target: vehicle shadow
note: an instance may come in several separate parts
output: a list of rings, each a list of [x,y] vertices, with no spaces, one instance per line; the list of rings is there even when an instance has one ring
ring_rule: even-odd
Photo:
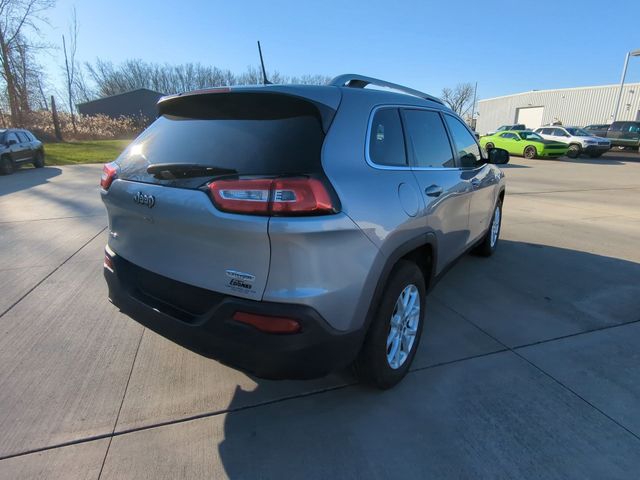
[[[510,160],[508,164],[502,165],[499,166],[500,169],[507,169],[526,168],[532,168],[532,167],[515,163],[511,163],[513,162],[513,157],[510,157]]]
[[[0,196],[5,195],[46,183],[52,178],[61,175],[62,171],[59,167],[47,166],[39,169],[22,166],[15,170],[12,174],[0,176]]]
[[[498,252],[490,259],[469,256],[462,258],[430,295],[463,314],[457,323],[427,316],[421,347],[432,351],[429,361],[414,369],[397,388],[383,392],[351,383],[327,392],[278,400],[252,408],[247,408],[268,381],[258,380],[255,391],[237,390],[224,418],[223,435],[217,451],[228,478],[479,478],[521,478],[523,470],[535,478],[580,478],[596,471],[619,471],[615,462],[630,455],[624,468],[640,467],[640,451],[603,433],[611,427],[600,423],[601,416],[509,351],[487,355],[475,346],[488,343],[486,332],[506,343],[531,331],[531,343],[637,320],[640,307],[640,267],[639,263],[567,249],[502,240]],[[640,382],[640,366],[633,371],[622,369],[620,375],[635,375]],[[579,442],[580,448],[566,448]],[[460,291],[476,294],[460,296]],[[619,447],[627,453],[615,453]],[[537,459],[533,467],[531,455]]]
[[[567,156],[552,159],[548,158],[536,159],[536,161],[546,161],[555,162],[572,163],[607,166],[612,165],[625,165],[629,163],[640,163],[640,155],[635,152],[630,152],[610,151],[595,159],[583,154],[576,158],[571,158]]]

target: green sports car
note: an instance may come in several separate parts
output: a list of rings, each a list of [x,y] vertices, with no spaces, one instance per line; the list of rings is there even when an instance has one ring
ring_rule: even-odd
[[[568,152],[569,145],[564,143],[547,140],[536,133],[528,130],[520,131],[505,131],[481,137],[480,142],[481,146],[488,150],[495,147],[505,149],[511,154],[521,156],[531,159],[545,157],[559,157],[564,155]]]

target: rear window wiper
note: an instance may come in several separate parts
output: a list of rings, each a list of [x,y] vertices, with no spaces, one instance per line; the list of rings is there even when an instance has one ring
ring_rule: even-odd
[[[236,174],[238,172],[233,169],[213,166],[202,164],[176,163],[159,163],[147,166],[147,173],[154,175],[155,178],[168,180],[182,178],[202,177],[216,175]]]

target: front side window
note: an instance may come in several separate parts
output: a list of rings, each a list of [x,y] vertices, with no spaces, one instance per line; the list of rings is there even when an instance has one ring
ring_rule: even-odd
[[[445,168],[455,168],[455,162],[453,154],[446,130],[439,113],[433,111],[421,110],[404,110],[405,125],[416,167]]]
[[[30,141],[29,139],[24,132],[16,132],[17,135],[21,143],[27,143]]]
[[[375,114],[372,122],[369,140],[369,157],[374,164],[389,166],[407,166],[404,138],[399,111],[396,109],[387,108],[378,110]]]
[[[465,168],[476,167],[481,160],[480,149],[474,137],[463,123],[450,115],[445,115],[446,121],[452,136],[453,142],[460,158],[461,166]]]
[[[585,129],[577,128],[567,128],[567,130],[571,135],[576,136],[590,136],[589,131],[588,133]]]
[[[524,140],[542,141],[543,139],[541,136],[534,132],[525,131],[519,133],[520,137]]]
[[[14,132],[9,132],[5,137],[5,141],[7,145],[10,141],[16,142],[14,143],[19,143],[19,142],[18,138]]]

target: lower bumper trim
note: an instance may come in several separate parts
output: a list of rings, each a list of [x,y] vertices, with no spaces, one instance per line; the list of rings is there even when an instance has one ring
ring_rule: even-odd
[[[308,306],[255,301],[209,292],[211,304],[205,311],[194,315],[144,292],[139,291],[135,273],[141,268],[108,251],[114,269],[103,269],[109,290],[109,298],[114,305],[137,322],[170,340],[190,350],[261,378],[278,379],[303,379],[319,377],[348,366],[355,359],[364,338],[364,329],[350,332],[343,332],[333,329],[315,310]],[[300,332],[293,334],[271,334],[260,331],[252,326],[232,320],[234,314],[238,311],[271,316],[282,316],[296,319],[300,324]],[[162,282],[174,281],[158,275]],[[145,275],[157,275],[145,270]]]

